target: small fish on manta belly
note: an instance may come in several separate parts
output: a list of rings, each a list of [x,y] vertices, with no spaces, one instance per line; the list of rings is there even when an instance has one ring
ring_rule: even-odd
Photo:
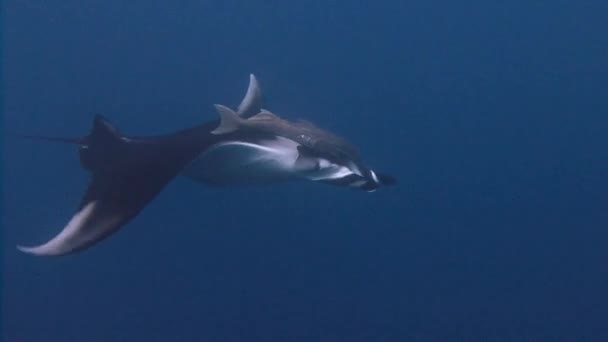
[[[18,250],[35,255],[46,256],[66,255],[87,249],[114,233],[133,219],[177,176],[183,176],[202,183],[219,186],[250,184],[264,184],[301,180],[318,182],[367,191],[374,191],[379,187],[395,184],[396,180],[391,176],[376,172],[365,166],[357,150],[346,140],[306,122],[290,122],[262,108],[262,93],[255,75],[250,75],[250,82],[245,96],[236,110],[220,105],[214,105],[221,119],[166,135],[145,137],[124,135],[99,114],[95,116],[92,129],[88,135],[78,138],[68,138],[41,136],[26,136],[30,138],[78,145],[81,166],[92,174],[92,179],[74,215],[61,232],[47,242],[33,247],[18,246]]]

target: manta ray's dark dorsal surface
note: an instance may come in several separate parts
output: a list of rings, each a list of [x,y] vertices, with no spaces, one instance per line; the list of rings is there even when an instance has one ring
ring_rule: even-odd
[[[380,186],[395,183],[391,177],[378,175],[363,165],[353,148],[352,153],[349,146],[344,155],[336,156],[333,151],[342,151],[345,141],[312,126],[285,121],[262,109],[261,104],[261,92],[255,77],[251,74],[249,88],[236,113],[222,106],[217,106],[222,119],[164,136],[148,137],[126,137],[101,116],[96,116],[90,134],[82,138],[74,139],[35,137],[42,139],[78,144],[82,167],[93,174],[89,186],[74,215],[62,231],[48,242],[35,247],[17,247],[22,251],[36,255],[63,255],[83,250],[95,244],[118,230],[135,217],[176,176],[181,175],[209,184],[225,185],[249,183],[267,183],[300,179],[318,181],[372,191]],[[236,115],[240,126],[236,127],[226,123],[226,115]]]

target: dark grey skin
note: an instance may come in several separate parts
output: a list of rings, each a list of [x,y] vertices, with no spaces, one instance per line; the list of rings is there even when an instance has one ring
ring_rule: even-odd
[[[91,182],[74,215],[65,228],[56,236],[44,244],[34,247],[18,247],[21,251],[35,255],[52,256],[64,255],[84,250],[96,244],[121,228],[138,215],[150,201],[154,199],[171,180],[180,174],[212,185],[225,172],[235,172],[238,177],[256,179],[256,172],[268,172],[268,166],[278,165],[284,169],[275,170],[264,176],[272,181],[285,174],[293,173],[295,178],[316,180],[333,184],[360,188],[367,191],[395,182],[391,177],[377,175],[363,166],[355,149],[344,140],[317,128],[310,124],[294,123],[281,119],[261,109],[261,92],[252,74],[247,95],[234,114],[240,126],[227,131],[217,130],[222,127],[221,122],[217,120],[167,135],[150,137],[129,137],[122,134],[101,116],[96,116],[90,133],[85,137],[74,139],[39,137],[34,138],[78,144],[81,166],[92,174]],[[251,157],[257,163],[250,167],[239,168],[241,159]],[[323,166],[330,171],[339,170],[340,179],[330,173],[319,173]],[[290,158],[295,158],[294,169],[284,168],[285,161],[290,162]],[[356,173],[348,173],[352,168]],[[202,164],[204,173],[200,174]]]

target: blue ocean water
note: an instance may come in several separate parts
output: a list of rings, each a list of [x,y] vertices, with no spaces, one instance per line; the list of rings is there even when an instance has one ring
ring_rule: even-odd
[[[67,1],[3,0],[4,191],[3,291],[4,337],[10,342],[197,341],[608,341],[608,210],[608,38],[607,1],[538,1],[301,1]],[[216,118],[211,104],[237,105],[246,88],[249,72],[258,75],[270,109],[287,118],[304,118],[356,142],[370,166],[398,177],[399,185],[368,194],[316,184],[216,189],[177,178],[141,215],[116,235],[84,253],[58,258],[37,258],[17,252],[14,245],[44,242],[63,227],[76,207],[88,181],[74,147],[21,140],[19,134],[81,135],[89,130],[94,113],[102,113],[127,134],[142,135],[166,133]]]

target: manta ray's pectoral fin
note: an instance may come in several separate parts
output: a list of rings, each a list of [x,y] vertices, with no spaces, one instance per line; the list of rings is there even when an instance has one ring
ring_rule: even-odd
[[[252,73],[250,76],[249,85],[245,96],[242,101],[237,108],[236,113],[240,116],[244,118],[248,118],[260,112],[262,105],[263,100],[262,96],[262,92],[258,82],[256,78]]]
[[[83,167],[92,172],[92,181],[75,214],[61,232],[49,241],[41,245],[33,247],[18,246],[19,250],[31,254],[45,256],[63,255],[86,249],[118,230],[138,214],[182,168],[184,163],[180,159],[165,153],[167,146],[156,142],[135,142],[123,137],[103,118],[97,116],[91,134],[84,138],[80,150],[80,157]]]

